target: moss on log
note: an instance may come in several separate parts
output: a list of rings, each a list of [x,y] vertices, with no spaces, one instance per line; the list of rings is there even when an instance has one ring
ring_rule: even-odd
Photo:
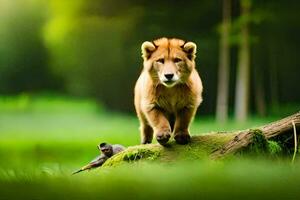
[[[166,146],[162,146],[158,144],[154,144],[140,145],[129,147],[124,151],[114,156],[109,159],[104,163],[103,167],[108,166],[114,166],[120,164],[124,162],[132,162],[143,159],[144,160],[158,160],[162,161],[169,162],[181,159],[184,160],[190,160],[197,159],[210,156],[209,155],[213,152],[220,148],[236,136],[235,133],[212,133],[210,134],[193,136],[190,143],[186,145],[181,145],[177,144],[173,141]]]
[[[164,162],[170,162],[178,160],[191,160],[207,158],[212,159],[217,159],[225,157],[247,149],[247,151],[258,151],[262,150],[271,154],[281,152],[284,148],[286,151],[293,148],[293,129],[292,122],[295,122],[297,128],[299,128],[300,122],[300,111],[298,113],[272,123],[253,129],[231,132],[217,132],[192,136],[190,144],[184,145],[180,145],[172,141],[166,146],[162,146],[158,144],[138,145],[129,147],[124,151],[110,158],[104,163],[103,167],[109,167],[119,165],[123,163],[134,162],[140,160],[154,160]]]

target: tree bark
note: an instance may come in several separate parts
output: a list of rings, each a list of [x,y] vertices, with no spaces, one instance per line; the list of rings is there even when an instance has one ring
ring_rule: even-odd
[[[296,127],[300,127],[300,112],[298,112],[298,113],[282,119],[278,121],[256,128],[259,130],[263,133],[266,139],[270,139],[280,135],[283,134],[287,133],[288,131],[293,130],[293,122],[295,123]],[[239,133],[234,138],[234,139],[229,142],[220,149],[214,152],[211,156],[213,158],[217,158],[225,156],[236,152],[242,148],[243,148],[249,145],[252,141],[253,135],[255,134],[253,130],[249,129],[248,130],[244,130]]]
[[[249,70],[250,60],[249,37],[249,27],[248,27],[250,7],[250,0],[242,0],[241,3],[241,21],[242,21],[240,37],[240,45],[238,54],[238,65],[236,83],[235,107],[235,119],[238,121],[245,121],[247,118],[248,113],[249,95],[249,84],[250,74]]]
[[[223,17],[221,27],[221,33],[219,53],[219,60],[218,83],[217,101],[216,110],[216,117],[217,121],[222,122],[226,122],[228,118],[228,104],[229,82],[229,78],[230,54],[229,35],[230,35],[231,13],[231,0],[223,0]]]

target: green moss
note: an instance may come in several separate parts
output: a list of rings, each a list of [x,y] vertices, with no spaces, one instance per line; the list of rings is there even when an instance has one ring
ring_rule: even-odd
[[[276,155],[282,152],[282,149],[278,142],[274,141],[268,141],[268,152],[272,155]]]
[[[265,152],[267,151],[268,144],[267,140],[261,130],[257,129],[255,129],[250,131],[253,133],[252,142],[250,146],[251,150],[252,151],[256,153]]]
[[[225,133],[208,133],[210,134],[201,135],[197,135],[193,136],[190,143],[186,145],[182,145],[176,144],[174,140],[167,149],[165,147],[160,158],[162,161],[187,160],[194,160],[207,158],[209,157],[211,153],[220,148],[225,144],[231,140],[235,135],[236,134],[229,133],[223,134]]]
[[[147,149],[136,149],[132,151],[131,151],[124,155],[123,160],[126,161],[130,162],[131,161],[136,161],[141,159],[154,160],[160,155],[160,151],[153,150]]]
[[[243,151],[242,149],[242,153],[257,155],[267,155],[265,154],[272,155],[276,155],[282,152],[282,148],[279,142],[271,140],[267,140],[265,136],[262,131],[258,129],[253,129],[255,130],[250,130],[253,135],[251,144],[247,146]]]
[[[281,148],[282,149],[282,153],[285,155],[293,155],[294,149],[294,140],[292,131],[289,135],[288,133],[286,134],[282,134],[274,138],[274,139],[278,144]]]
[[[153,144],[133,146],[107,160],[103,167],[116,166],[125,163],[130,163],[141,160],[142,161],[149,161],[170,162],[177,162],[181,160],[197,160],[206,159],[215,151],[221,148],[235,137],[238,133],[233,132],[231,133],[212,133],[204,135],[197,135],[192,137],[190,143],[186,145],[181,145],[177,144],[173,139],[169,142],[168,146],[162,146],[158,144]],[[275,155],[283,151],[279,143],[275,141],[268,141],[265,137],[261,130],[257,129],[253,129],[255,130],[250,130],[252,134],[252,142],[246,148],[241,151],[242,154],[265,155]]]
[[[139,160],[154,160],[158,158],[160,156],[162,148],[160,145],[155,145],[149,144],[151,145],[140,145],[127,148],[126,150],[108,159],[103,165],[103,167],[110,166],[115,166],[121,164],[125,162],[131,162]]]
[[[106,161],[103,167],[114,166],[119,165],[123,163],[133,162],[138,160],[142,160],[151,161],[157,160],[161,162],[171,162],[181,160],[189,160],[202,159],[206,158],[214,151],[220,148],[225,144],[231,140],[236,134],[212,133],[210,134],[193,136],[190,143],[186,145],[182,145],[176,144],[174,140],[170,141],[168,146],[162,146],[158,144],[153,144],[133,146],[128,148],[124,151],[112,157]]]

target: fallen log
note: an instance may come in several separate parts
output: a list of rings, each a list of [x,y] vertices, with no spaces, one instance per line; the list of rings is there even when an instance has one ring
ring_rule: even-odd
[[[215,159],[223,158],[229,155],[232,155],[240,151],[257,142],[258,135],[264,141],[271,140],[279,142],[283,144],[288,144],[289,148],[293,148],[293,122],[295,125],[296,129],[300,127],[300,112],[269,124],[252,129],[242,130],[243,131],[223,132],[216,132],[192,136],[190,143],[186,145],[179,145],[174,142],[170,142],[168,146],[163,146],[156,144],[140,145],[129,147],[124,151],[110,158],[104,163],[103,167],[119,165],[125,162],[133,162],[139,160],[157,160],[167,162],[182,159],[187,160],[204,159],[202,158]]]
[[[300,127],[300,112],[299,112],[295,114],[274,122],[257,128],[253,129],[244,130],[238,133],[234,138],[234,139],[229,142],[221,148],[213,153],[211,156],[212,158],[216,158],[220,157],[237,152],[240,149],[245,147],[249,145],[252,141],[253,136],[259,131],[264,135],[266,139],[271,139],[287,133],[292,133],[293,127],[293,121],[296,127]]]

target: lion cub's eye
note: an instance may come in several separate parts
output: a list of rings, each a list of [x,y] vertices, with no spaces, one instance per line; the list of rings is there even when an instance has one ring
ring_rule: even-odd
[[[183,60],[179,58],[175,58],[174,61],[176,63],[178,63],[182,61]]]
[[[162,64],[164,64],[164,59],[162,58],[160,59],[159,59],[156,61]]]

